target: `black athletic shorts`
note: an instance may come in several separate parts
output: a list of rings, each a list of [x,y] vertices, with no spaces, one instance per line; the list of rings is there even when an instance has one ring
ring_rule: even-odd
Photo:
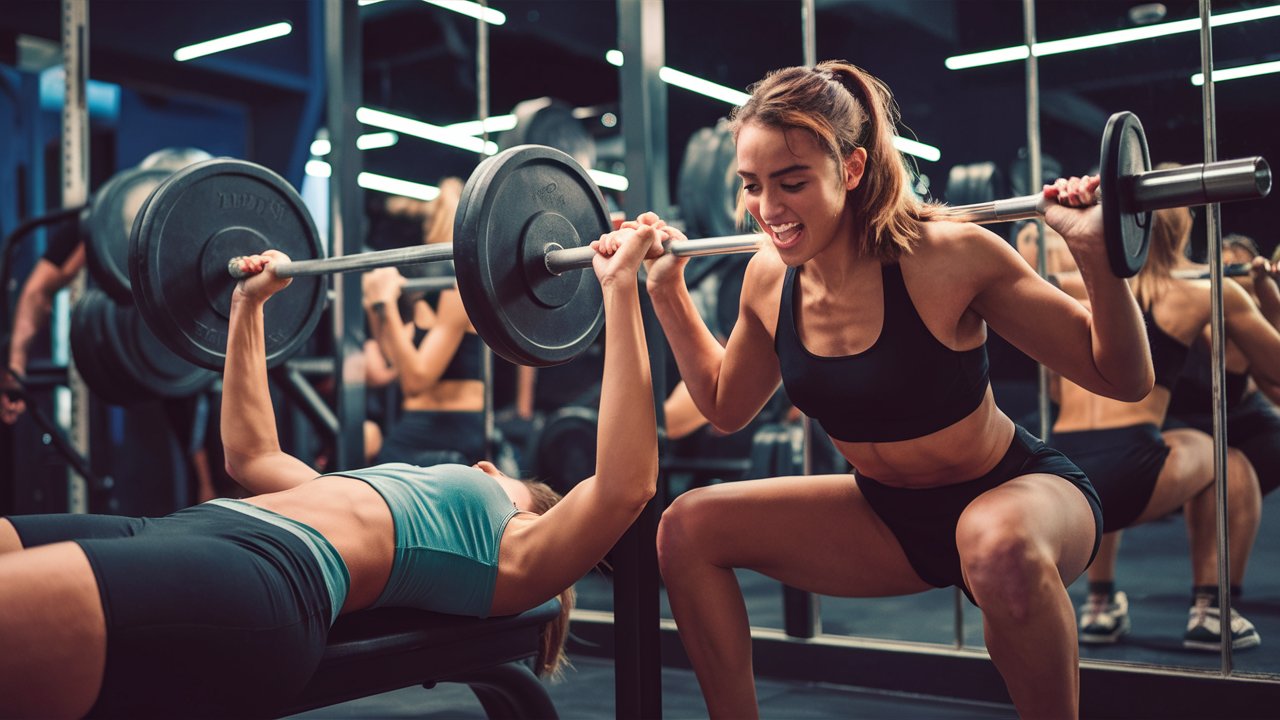
[[[38,515],[9,517],[25,548],[71,540],[82,546],[96,576],[105,616],[107,639],[105,676],[90,717],[258,717],[300,693],[318,665],[325,647],[332,611],[320,565],[304,542],[287,530],[239,512],[208,503],[156,519],[93,515]]]
[[[1054,433],[1051,444],[1070,458],[1088,475],[1101,499],[1104,512],[1104,532],[1118,531],[1133,525],[1151,499],[1160,472],[1171,450],[1164,441],[1160,431],[1154,424],[1141,424],[1112,429]]]
[[[422,466],[456,462],[460,464],[471,464],[488,458],[485,454],[485,430],[483,414],[478,412],[408,411],[403,413],[387,435],[375,462],[382,463],[400,462]]]
[[[1243,452],[1256,471],[1263,496],[1280,487],[1280,411],[1261,393],[1256,391],[1247,395],[1238,403],[1227,411],[1227,444]],[[1169,415],[1163,429],[1190,428],[1200,430],[1211,436],[1213,431],[1211,413],[1185,413],[1177,416]]]
[[[973,598],[964,582],[956,539],[956,530],[960,516],[973,500],[984,493],[1016,477],[1040,473],[1056,475],[1076,486],[1084,495],[1094,513],[1095,540],[1090,560],[1096,555],[1102,532],[1102,513],[1099,498],[1085,474],[1061,453],[1049,447],[1022,427],[1016,425],[1014,438],[1004,456],[991,471],[977,479],[940,487],[920,489],[887,486],[862,474],[855,473],[857,485],[872,508],[895,535],[913,569],[923,580],[936,587],[958,586],[973,602]]]

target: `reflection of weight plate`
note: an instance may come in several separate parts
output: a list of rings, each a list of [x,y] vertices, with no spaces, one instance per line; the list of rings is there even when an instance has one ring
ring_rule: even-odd
[[[951,207],[990,202],[1003,198],[1006,193],[1002,176],[994,162],[982,162],[971,164],[953,166],[950,171],[945,190],[945,200]]]
[[[691,238],[728,236],[738,232],[737,210],[738,194],[741,184],[736,167],[736,146],[727,120],[722,119],[712,128],[702,128],[694,133],[687,144],[679,173],[677,193],[686,232]]]
[[[533,475],[550,486],[560,494],[566,493],[583,480],[595,474],[597,443],[598,414],[596,410],[584,407],[569,406],[559,410],[549,416],[538,434],[533,461]]]
[[[460,296],[477,331],[494,352],[514,363],[535,366],[555,365],[573,359],[592,343],[603,325],[604,315],[599,284],[590,270],[572,270],[556,276],[546,271],[545,256],[552,243],[566,249],[586,246],[612,229],[604,199],[586,172],[560,151],[534,144],[509,149],[483,161],[465,184],[454,228],[454,260]]]
[[[178,357],[153,336],[132,306],[118,305],[100,291],[92,289],[86,291],[73,309],[71,321],[71,348],[77,369],[91,392],[112,405],[129,405],[158,397],[187,397],[208,388],[217,377],[215,373],[195,366]]]
[[[581,121],[574,117],[572,107],[564,102],[546,97],[522,101],[512,110],[516,118],[516,126],[500,136],[500,148],[505,149],[521,145],[543,145],[563,151],[585,168],[594,168],[597,155],[594,139],[584,127]]]
[[[116,174],[96,193],[92,201],[88,225],[88,241],[86,245],[87,266],[100,287],[113,299],[121,303],[133,303],[129,274],[129,239],[134,221],[148,196],[171,172],[166,169],[145,169],[131,168]]]
[[[174,173],[155,190],[133,227],[129,265],[134,295],[149,327],[162,342],[186,359],[202,367],[219,370],[224,366],[231,293],[236,283],[226,269],[229,259],[275,248],[297,261],[322,257],[323,252],[311,215],[294,189],[273,171],[244,161],[220,159],[201,162]],[[270,367],[282,362],[309,338],[323,311],[327,283],[322,277],[295,277],[289,287],[273,296],[264,306],[267,362]]]
[[[740,231],[737,216],[738,192],[741,186],[741,182],[737,174],[736,157],[736,144],[725,119],[717,123],[714,133],[716,140],[711,167],[711,173],[707,180],[706,194],[707,202],[706,209],[707,235],[716,237],[732,235]]]

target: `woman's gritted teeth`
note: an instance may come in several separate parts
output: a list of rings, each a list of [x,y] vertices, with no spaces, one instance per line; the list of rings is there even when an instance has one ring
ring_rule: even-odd
[[[768,225],[774,237],[775,244],[781,248],[786,248],[795,244],[799,237],[803,229],[803,224],[794,222],[777,225]]]

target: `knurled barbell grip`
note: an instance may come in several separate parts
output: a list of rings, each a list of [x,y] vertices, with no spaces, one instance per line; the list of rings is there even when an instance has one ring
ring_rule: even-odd
[[[742,253],[753,253],[760,248],[765,237],[758,233],[688,240],[674,241],[666,243],[666,252],[677,256],[688,257]],[[548,271],[557,276],[567,270],[589,268],[596,253],[589,245],[572,248],[550,247],[545,256],[545,263]]]
[[[1163,170],[1154,170],[1120,179],[1133,183],[1129,193],[1133,203],[1130,211],[1141,212],[1173,207],[1187,207],[1265,197],[1271,189],[1271,175],[1268,164],[1261,156],[1182,166]],[[1040,217],[1047,206],[1042,193],[989,202],[943,208],[938,215],[948,220],[986,224]]]
[[[275,270],[276,274],[281,277],[311,276],[369,270],[384,267],[394,267],[450,260],[454,257],[452,244],[432,244],[360,253],[344,256],[278,263]],[[239,267],[240,257],[228,260],[228,270],[232,277],[240,279],[253,274],[242,272]]]

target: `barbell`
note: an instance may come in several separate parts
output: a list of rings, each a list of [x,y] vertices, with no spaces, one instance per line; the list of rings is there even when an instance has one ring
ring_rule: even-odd
[[[569,361],[592,343],[604,322],[599,286],[589,274],[568,271],[590,267],[595,253],[588,244],[612,229],[604,198],[585,170],[563,152],[540,146],[516,146],[483,160],[464,185],[455,221],[453,245],[425,245],[323,259],[315,226],[297,193],[275,172],[238,160],[211,160],[181,170],[164,181],[145,202],[134,225],[130,243],[130,275],[138,305],[153,332],[179,355],[212,370],[224,366],[230,296],[239,272],[235,258],[277,248],[293,259],[276,267],[277,274],[296,281],[266,304],[266,359],[271,366],[285,359],[309,336],[319,319],[324,291],[318,275],[453,260],[458,289],[476,331],[497,354],[514,363],[543,367]],[[1263,197],[1270,191],[1270,171],[1262,157],[1151,171],[1142,127],[1131,113],[1113,115],[1104,132],[1101,171],[1105,238],[1116,275],[1133,276],[1147,258],[1151,209]],[[943,210],[946,219],[988,223],[1025,218],[1044,212],[1040,195]],[[765,236],[736,235],[668,243],[667,252],[679,257],[757,251]]]
[[[1171,276],[1178,279],[1206,280],[1211,278],[1210,270],[1193,268],[1177,269],[1171,272]],[[1251,275],[1251,264],[1247,263],[1231,263],[1223,266],[1223,271],[1222,273],[1224,277],[1239,277]]]

